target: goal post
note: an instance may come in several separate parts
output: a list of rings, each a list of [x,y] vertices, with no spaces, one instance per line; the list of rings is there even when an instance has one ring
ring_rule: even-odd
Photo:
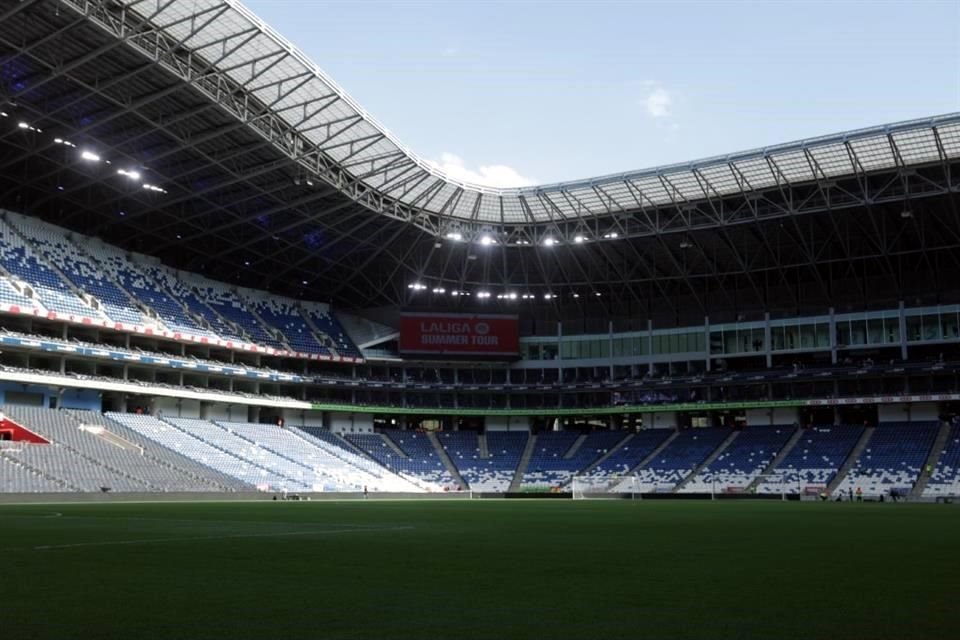
[[[635,475],[628,474],[582,475],[578,474],[573,476],[570,484],[572,497],[574,500],[589,499],[603,494],[624,493],[637,494],[637,479]]]
[[[802,493],[802,481],[798,478],[792,478],[788,475],[782,472],[772,472],[758,474],[752,483],[754,487],[753,493],[760,493],[780,495],[781,500],[787,500],[787,496],[796,493]]]

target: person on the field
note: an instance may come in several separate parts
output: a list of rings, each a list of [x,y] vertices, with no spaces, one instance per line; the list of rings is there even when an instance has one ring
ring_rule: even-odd
[[[856,489],[856,501],[859,502],[863,502],[863,493],[862,488],[858,486]]]
[[[850,488],[849,487],[848,492],[849,501],[852,502],[854,501],[854,493],[852,488]]]
[[[364,499],[367,499],[368,497],[368,489],[366,485],[363,486],[363,491]]]

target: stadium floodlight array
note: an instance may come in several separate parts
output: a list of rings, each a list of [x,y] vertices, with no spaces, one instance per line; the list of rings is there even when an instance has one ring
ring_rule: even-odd
[[[111,160],[107,158],[101,153],[89,148],[79,150],[79,158],[85,162],[95,164],[102,163],[108,165],[112,164]],[[19,120],[16,125],[19,130],[32,132],[42,134],[44,130],[24,120]],[[138,182],[142,177],[141,172],[134,170],[121,170],[115,172],[119,175]],[[61,136],[56,136],[51,140],[54,144],[75,149],[79,148],[76,144]],[[165,194],[169,192],[162,187],[148,183],[142,183],[143,190]],[[10,117],[9,113],[2,111],[0,117]]]

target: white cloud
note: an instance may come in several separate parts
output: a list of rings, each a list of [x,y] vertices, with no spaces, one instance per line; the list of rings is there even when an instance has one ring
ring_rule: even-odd
[[[644,105],[649,115],[655,118],[662,118],[670,115],[670,110],[673,100],[671,93],[661,87],[657,87],[644,99]]]
[[[440,161],[427,161],[435,168],[443,172],[450,178],[458,181],[499,188],[512,188],[528,186],[537,184],[536,179],[522,175],[517,170],[510,166],[497,164],[491,165],[482,165],[475,169],[466,166],[462,158],[450,152],[441,153]]]
[[[459,53],[459,48],[455,46],[449,46],[444,48],[441,52],[441,57],[456,57]]]

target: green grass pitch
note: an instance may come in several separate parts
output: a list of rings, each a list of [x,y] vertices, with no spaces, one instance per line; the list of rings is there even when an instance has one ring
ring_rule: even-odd
[[[0,505],[0,639],[277,639],[736,638],[946,639],[960,636],[960,508],[945,505],[582,501],[511,501],[367,502]]]

